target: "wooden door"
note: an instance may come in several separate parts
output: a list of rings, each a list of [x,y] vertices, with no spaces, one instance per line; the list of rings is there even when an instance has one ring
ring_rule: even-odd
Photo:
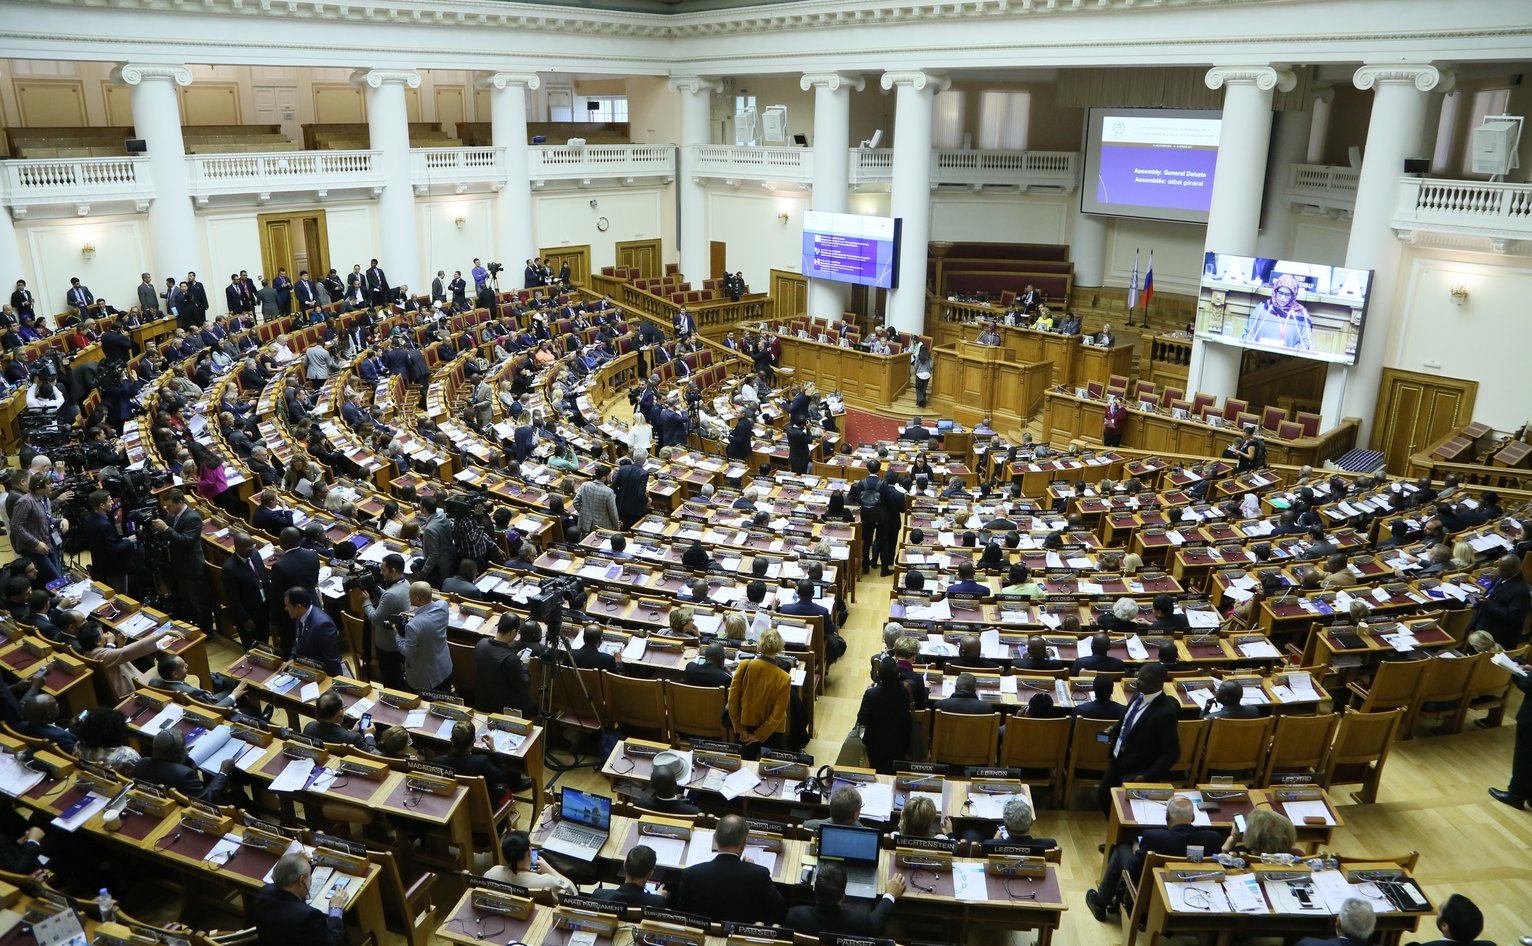
[[[1384,367],[1376,406],[1370,444],[1371,449],[1383,452],[1387,469],[1394,474],[1405,473],[1411,455],[1472,420],[1478,385],[1476,381],[1443,377]]]
[[[770,294],[773,304],[773,316],[778,319],[789,319],[804,315],[807,311],[807,299],[808,279],[801,274],[774,269],[770,273]]]
[[[662,275],[661,256],[661,242],[658,238],[650,240],[624,241],[615,244],[617,266],[623,268],[637,268],[640,278],[654,278]]]
[[[563,265],[567,262],[571,270],[571,281],[573,285],[583,287],[589,283],[591,249],[588,244],[576,246],[544,247],[539,252],[541,257],[548,259],[556,277]]]
[[[297,265],[297,270],[289,269],[289,274],[296,279],[296,272],[307,269],[316,280],[328,271],[328,243],[326,219],[323,210],[302,218],[303,243],[302,252],[295,261]]]
[[[264,214],[257,217],[261,236],[263,273],[273,280],[279,268],[286,269],[289,278],[296,280],[299,272],[307,269],[316,281],[327,271],[327,229],[323,210],[313,210],[295,214]]]
[[[297,86],[284,86],[269,85],[251,87],[254,107],[254,123],[265,125],[278,125],[284,135],[294,142],[302,141],[302,132],[297,120]]]
[[[727,271],[727,247],[724,241],[710,241],[710,251],[709,278],[716,279],[721,278]]]

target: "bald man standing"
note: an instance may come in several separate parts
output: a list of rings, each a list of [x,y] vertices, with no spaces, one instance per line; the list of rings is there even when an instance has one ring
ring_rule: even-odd
[[[449,606],[445,601],[433,600],[433,590],[429,582],[417,581],[410,585],[409,594],[411,610],[406,612],[407,620],[397,637],[398,649],[405,661],[405,678],[409,685],[417,691],[445,689],[449,687],[452,666],[446,636],[449,617]]]

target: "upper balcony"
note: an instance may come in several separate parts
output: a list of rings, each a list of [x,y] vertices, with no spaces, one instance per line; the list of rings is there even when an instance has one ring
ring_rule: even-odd
[[[1343,166],[1294,164],[1289,167],[1287,199],[1290,206],[1317,210],[1336,217],[1350,214],[1355,201],[1359,169]]]
[[[931,188],[946,186],[1014,189],[1020,192],[1072,193],[1078,185],[1077,156],[1074,152],[994,151],[955,150],[932,152]],[[785,184],[807,187],[813,180],[814,151],[810,148],[727,146],[693,146],[690,172],[695,178],[718,180],[734,185],[742,181],[758,182],[765,186]],[[893,152],[889,149],[851,149],[847,184],[854,190],[887,190],[892,180]]]

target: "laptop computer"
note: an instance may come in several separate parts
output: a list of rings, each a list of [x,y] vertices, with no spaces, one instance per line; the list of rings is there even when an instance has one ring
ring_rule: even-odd
[[[874,829],[834,825],[826,823],[819,826],[818,856],[821,862],[838,861],[847,873],[846,895],[874,899],[877,895],[876,885],[880,834]]]
[[[561,818],[542,845],[543,849],[588,862],[593,861],[597,853],[606,841],[610,831],[611,811],[611,798],[564,787],[560,796]]]

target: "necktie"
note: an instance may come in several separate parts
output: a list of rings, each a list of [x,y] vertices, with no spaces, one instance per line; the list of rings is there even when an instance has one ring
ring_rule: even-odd
[[[1137,721],[1147,703],[1142,696],[1137,696],[1130,706],[1125,716],[1123,724],[1113,749],[1113,758],[1117,757],[1129,733]]]

